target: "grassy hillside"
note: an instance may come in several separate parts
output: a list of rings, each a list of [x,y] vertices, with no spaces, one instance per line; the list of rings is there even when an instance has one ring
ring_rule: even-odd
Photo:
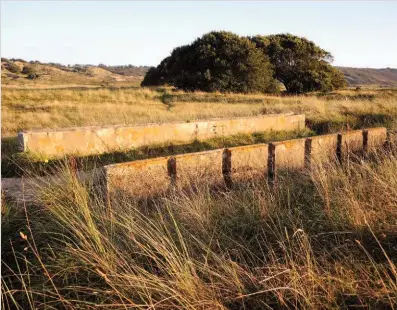
[[[391,68],[378,69],[364,68],[336,67],[343,72],[347,81],[350,86],[360,86],[371,85],[387,87],[397,87],[397,69]]]
[[[89,65],[79,65],[69,66],[53,63],[27,62],[22,60],[10,60],[2,58],[1,66],[2,70],[2,86],[7,87],[22,88],[38,88],[67,87],[95,87],[104,86],[124,87],[139,86],[150,66],[135,66],[129,65],[111,66],[101,65],[97,66]],[[336,67],[344,73],[349,86],[367,86],[390,87],[397,87],[397,69],[390,68],[380,69],[362,68]],[[38,77],[33,79],[29,79],[27,74],[20,73],[25,66],[31,66],[36,70]]]
[[[65,66],[57,64],[48,64],[36,62],[27,62],[20,60],[10,61],[12,60],[2,59],[1,66],[2,87],[11,88],[52,88],[75,87],[89,87],[112,86],[139,86],[142,79],[142,72],[136,75],[124,75],[112,72],[102,67],[94,66]]]

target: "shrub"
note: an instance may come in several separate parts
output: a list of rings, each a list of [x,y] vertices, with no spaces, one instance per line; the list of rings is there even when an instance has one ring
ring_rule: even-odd
[[[313,91],[321,91],[326,92],[347,86],[343,73],[329,64],[333,59],[331,54],[305,38],[286,34],[280,34],[267,36],[241,37],[232,33],[222,31],[208,33],[191,44],[175,48],[170,56],[165,58],[156,68],[151,68],[147,73],[141,85],[146,86],[156,86],[169,84],[181,89],[189,91],[200,90],[204,91],[239,92],[279,92],[277,80],[283,83],[288,93],[303,93]]]
[[[278,34],[276,35],[250,37],[251,41],[269,57],[271,62],[274,67],[275,78],[283,83],[288,93],[303,93],[313,91],[329,91],[347,86],[343,74],[328,63],[333,59],[331,54],[305,38],[296,36],[289,34]]]
[[[211,32],[196,40],[191,44],[179,47],[173,50],[171,55],[163,60],[157,68],[150,69],[141,85],[144,86],[169,84],[181,89],[188,91],[193,91],[198,90],[210,92],[216,91],[225,92],[239,92],[243,93],[254,92],[274,92],[278,91],[278,87],[277,83],[273,77],[273,73],[271,65],[267,56],[252,43],[249,39],[240,37],[232,33],[223,31],[219,32]]]
[[[29,65],[25,65],[22,70],[22,74],[30,75],[33,74],[37,74],[37,71],[35,66]]]
[[[11,61],[6,61],[4,65],[5,68],[12,73],[13,73],[17,74],[21,72],[20,68],[14,63]]]

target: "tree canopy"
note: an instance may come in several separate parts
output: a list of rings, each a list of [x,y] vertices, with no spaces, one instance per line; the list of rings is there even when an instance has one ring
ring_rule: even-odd
[[[322,49],[307,39],[287,34],[283,34],[267,36],[242,37],[232,33],[223,31],[218,32],[214,31],[204,35],[188,45],[178,47],[155,68],[151,68],[147,73],[141,86],[156,86],[168,84],[187,91],[193,91],[198,90],[210,92],[214,91],[229,92],[278,92],[279,88],[277,80],[283,83],[289,93],[302,93],[310,91],[327,91],[345,86],[346,84],[342,73],[328,63],[333,60],[330,53]]]
[[[342,73],[329,64],[333,59],[331,54],[305,38],[296,36],[289,34],[279,34],[275,35],[250,37],[251,41],[269,57],[274,69],[274,77],[284,84],[288,92],[293,93],[302,93],[312,91],[328,91],[345,86],[346,84]]]
[[[166,58],[155,68],[150,69],[142,83],[143,86],[154,85],[162,85],[166,83],[187,91],[201,90],[210,92],[214,91],[229,92],[272,92],[277,91],[277,83],[273,77],[272,69],[268,57],[260,50],[256,48],[255,44],[247,38],[240,37],[232,33],[220,31],[222,32],[211,32],[196,40],[191,44],[179,47],[174,49],[170,56]]]

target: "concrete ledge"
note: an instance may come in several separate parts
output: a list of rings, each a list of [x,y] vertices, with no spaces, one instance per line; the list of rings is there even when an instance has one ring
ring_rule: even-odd
[[[363,131],[361,130],[354,130],[356,131],[344,132],[339,134],[341,140],[340,143],[341,143],[340,150],[342,158],[347,156],[352,153],[358,152],[363,150],[363,142],[364,140],[363,135]]]
[[[311,144],[311,152],[310,150],[311,161],[315,163],[322,163],[330,160],[337,159],[336,154],[338,146],[338,134],[330,134],[326,135],[316,136],[310,138]]]
[[[386,128],[371,128],[365,130],[367,137],[367,145],[366,147],[368,151],[371,151],[378,148],[386,143],[387,139],[387,132]]]
[[[223,149],[217,149],[219,150],[179,155],[175,156],[176,166],[176,185],[179,187],[190,187],[199,183],[204,184],[202,183],[218,184],[223,183],[222,163],[223,157]]]
[[[297,139],[293,140],[289,140],[280,142],[270,143],[271,146],[274,150],[275,163],[274,167],[274,171],[281,169],[292,170],[296,169],[300,169],[305,167],[305,149],[306,139]]]
[[[109,197],[125,194],[136,197],[143,197],[152,196],[166,191],[170,187],[171,181],[168,171],[168,165],[170,158],[166,157],[143,160],[105,166],[104,170],[106,181],[106,190]]]
[[[131,149],[152,144],[159,144],[169,142],[191,142],[196,139],[201,140],[220,136],[231,135],[239,133],[249,133],[265,131],[289,131],[305,129],[305,115],[276,114],[251,117],[244,117],[228,119],[217,119],[189,122],[181,122],[158,124],[152,124],[136,126],[81,127],[52,130],[35,130],[18,133],[21,151],[35,153],[47,158],[55,158],[70,154],[84,156]]]
[[[231,177],[233,180],[240,179],[248,179],[259,176],[266,176],[268,167],[268,144],[259,144],[253,145],[229,148],[231,165],[230,170]]]
[[[386,128],[373,128],[348,132],[263,144],[252,145],[218,150],[151,159],[107,166],[104,168],[108,192],[110,196],[125,193],[138,197],[144,197],[156,195],[167,191],[171,187],[187,188],[201,184],[217,184],[229,186],[234,182],[259,176],[268,176],[270,182],[276,181],[277,170],[298,170],[310,167],[310,162],[319,162],[324,163],[342,159],[340,155],[347,156],[352,152],[362,152],[366,149],[373,149],[384,146],[386,139]]]

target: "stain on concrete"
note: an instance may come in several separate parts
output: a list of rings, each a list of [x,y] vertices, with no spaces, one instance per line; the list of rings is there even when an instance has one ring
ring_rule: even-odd
[[[303,129],[305,125],[305,115],[281,114],[279,115],[265,115],[245,118],[219,119],[191,122],[182,122],[159,124],[151,124],[139,126],[81,127],[52,130],[37,130],[21,132],[18,136],[20,143],[21,151],[28,151],[49,159],[70,155],[84,156],[131,149],[147,145],[171,142],[191,142],[196,139],[203,140],[220,136],[232,135],[240,133],[250,133],[262,131],[290,131]]]

